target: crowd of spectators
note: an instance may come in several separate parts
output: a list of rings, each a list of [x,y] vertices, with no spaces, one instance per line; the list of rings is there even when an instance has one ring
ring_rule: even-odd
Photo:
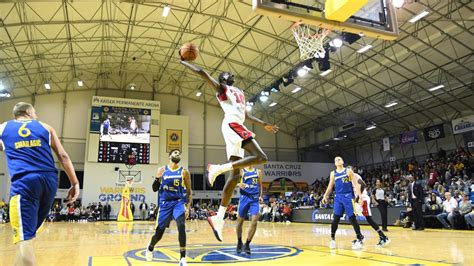
[[[453,228],[456,218],[464,217],[467,227],[473,227],[473,213],[470,198],[474,190],[474,155],[463,148],[459,148],[449,154],[441,149],[436,155],[430,154],[427,159],[421,161],[413,159],[408,161],[396,162],[369,167],[354,167],[355,172],[362,176],[368,187],[369,194],[373,193],[377,179],[382,183],[382,187],[387,191],[386,198],[389,206],[410,206],[408,191],[408,186],[410,182],[410,177],[415,177],[423,186],[425,192],[424,215],[435,215],[445,228]],[[304,191],[298,191],[293,193],[284,200],[291,202],[294,207],[312,206],[318,208],[332,208],[332,200],[326,206],[320,202],[329,182],[329,177],[316,180],[311,187]],[[402,213],[401,218],[409,223],[410,207],[407,212]]]

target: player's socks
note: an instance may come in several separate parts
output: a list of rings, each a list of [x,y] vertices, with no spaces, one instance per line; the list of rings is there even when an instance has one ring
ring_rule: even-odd
[[[220,168],[222,172],[224,172],[231,171],[233,168],[231,161],[230,163],[228,163],[220,165]]]
[[[185,258],[186,256],[186,250],[184,249],[182,250],[180,250],[180,258]]]
[[[331,240],[335,240],[335,233],[331,232]]]
[[[218,215],[219,219],[223,220],[225,215],[225,213],[227,209],[227,208],[223,206],[219,206],[218,212],[217,213],[217,217]]]

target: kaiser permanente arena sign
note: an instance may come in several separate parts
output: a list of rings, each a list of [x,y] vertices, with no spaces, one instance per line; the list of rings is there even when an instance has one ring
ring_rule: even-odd
[[[331,171],[335,168],[333,163],[314,163],[292,162],[273,162],[271,161],[257,168],[262,169],[263,175],[263,182],[270,182],[278,178],[286,178],[290,179],[295,182],[306,182],[309,184],[311,184],[317,179],[328,177]]]

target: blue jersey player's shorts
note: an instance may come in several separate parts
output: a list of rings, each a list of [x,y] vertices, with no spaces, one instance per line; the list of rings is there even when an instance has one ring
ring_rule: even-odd
[[[258,196],[253,196],[241,195],[240,197],[238,209],[238,216],[242,218],[246,218],[250,213],[250,216],[254,216],[259,214],[259,201]]]
[[[58,185],[58,178],[56,173],[51,173],[46,172],[42,173],[30,173],[17,177],[12,178],[12,182],[10,192],[10,207],[9,211],[12,229],[14,234],[13,239],[13,243],[17,243],[25,240],[29,240],[35,237],[38,230],[41,226],[49,213],[55,197]]]
[[[352,192],[347,194],[336,194],[334,201],[334,215],[343,216],[344,211],[346,213],[347,217],[355,216],[355,212],[353,198]]]
[[[164,229],[168,226],[172,219],[176,220],[180,216],[185,214],[185,206],[184,200],[180,199],[178,200],[160,200],[159,204],[159,208],[157,216],[157,225],[160,229]]]

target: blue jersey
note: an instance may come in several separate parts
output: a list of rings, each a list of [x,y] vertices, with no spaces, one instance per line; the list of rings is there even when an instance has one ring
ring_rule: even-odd
[[[160,201],[164,201],[177,200],[184,198],[185,191],[185,187],[183,177],[183,171],[184,171],[183,167],[179,167],[178,169],[174,170],[169,169],[168,166],[165,166],[165,169],[161,178],[161,183],[159,191]]]
[[[110,121],[109,120],[105,120],[103,123],[103,127],[104,129],[108,129],[110,126]]]
[[[0,130],[0,139],[2,140],[7,160],[8,169],[12,180],[21,175],[29,173],[48,172],[57,174],[57,170],[53,158],[50,145],[50,140],[51,138],[49,130],[38,121],[34,120],[26,120],[22,121],[16,120],[11,120],[3,124],[4,128],[2,133]]]
[[[335,190],[336,195],[341,194],[339,195],[346,194],[353,194],[353,188],[351,179],[348,175],[345,167],[342,172],[338,172],[337,170],[334,170]]]
[[[253,171],[247,171],[246,169],[242,169],[243,171],[242,181],[243,183],[248,185],[248,187],[244,189],[241,188],[240,191],[241,195],[251,196],[255,196],[257,197],[259,196],[260,188],[257,169],[255,169],[255,167]]]

